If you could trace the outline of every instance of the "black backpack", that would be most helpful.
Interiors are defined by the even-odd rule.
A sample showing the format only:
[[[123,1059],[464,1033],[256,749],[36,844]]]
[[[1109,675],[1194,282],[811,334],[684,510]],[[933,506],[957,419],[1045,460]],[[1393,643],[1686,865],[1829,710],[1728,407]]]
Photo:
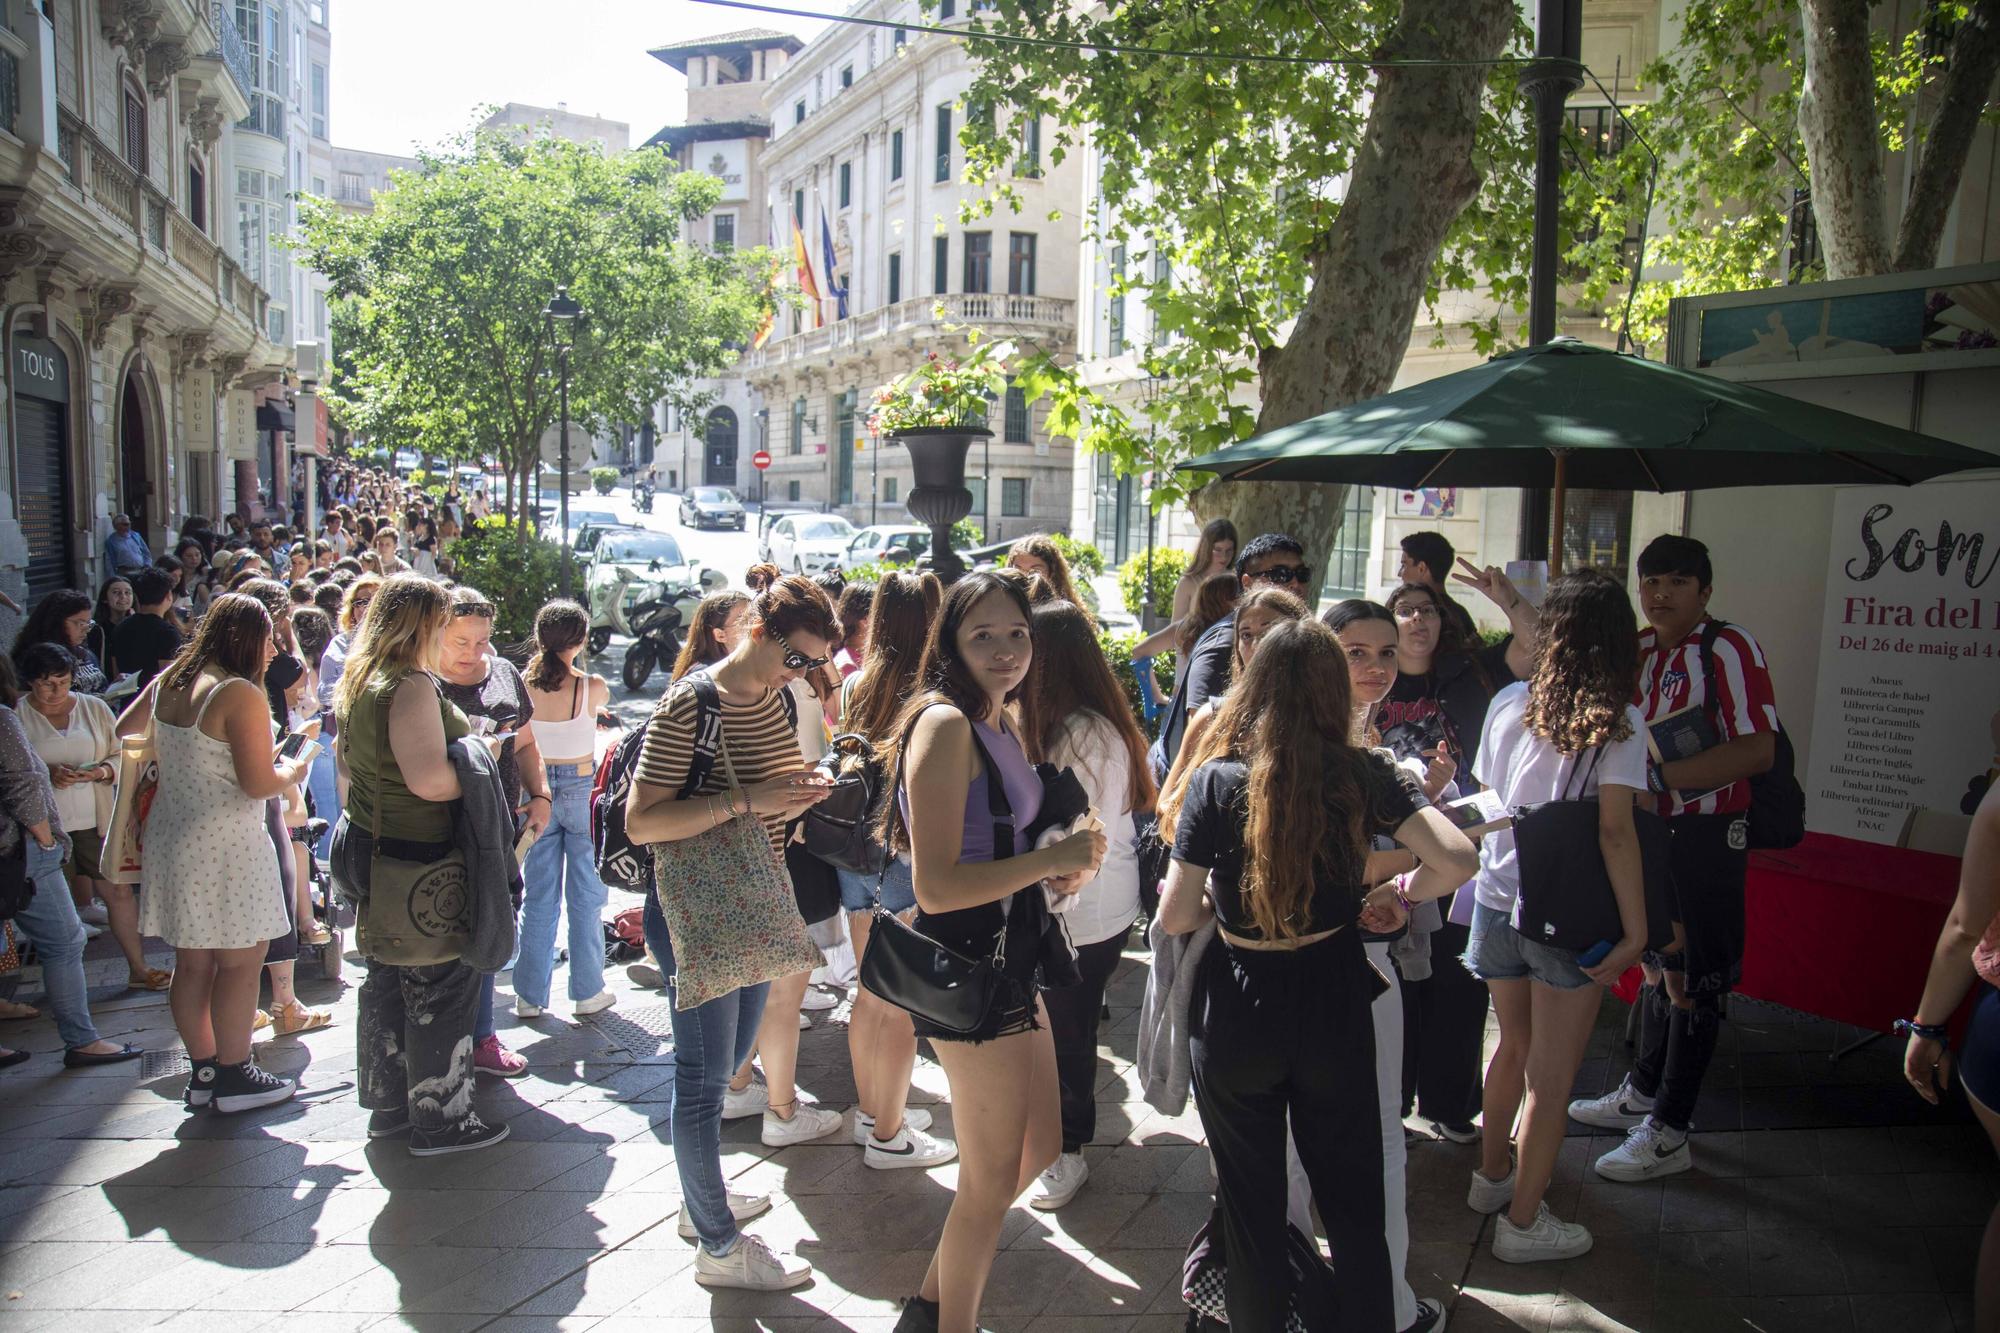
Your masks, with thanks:
[[[638,893],[651,892],[653,885],[653,857],[650,845],[633,842],[626,830],[626,802],[632,787],[648,727],[635,727],[603,756],[593,782],[590,823],[594,862],[601,880],[607,885]],[[720,697],[708,668],[691,672],[672,688],[659,707],[668,707],[676,689],[685,686],[693,691],[697,709],[689,771],[675,799],[685,800],[697,794],[711,772],[719,751],[722,724]],[[780,692],[788,721],[796,730],[796,702],[788,690]]]
[[[884,848],[874,835],[873,826],[886,784],[883,766],[873,745],[859,733],[845,733],[835,737],[831,748],[816,766],[816,773],[832,782],[832,790],[824,800],[808,808],[803,817],[803,839],[806,852],[835,867],[870,876],[881,872],[886,858]]]
[[[1776,732],[1773,767],[1748,779],[1752,801],[1746,815],[1747,842],[1750,849],[1784,850],[1799,845],[1805,834],[1805,796],[1795,774],[1796,760],[1794,748],[1781,724]],[[1711,619],[1704,626],[1701,642],[1704,682],[1704,706],[1718,734],[1725,734],[1717,713],[1718,696],[1713,648],[1716,638],[1728,622]]]

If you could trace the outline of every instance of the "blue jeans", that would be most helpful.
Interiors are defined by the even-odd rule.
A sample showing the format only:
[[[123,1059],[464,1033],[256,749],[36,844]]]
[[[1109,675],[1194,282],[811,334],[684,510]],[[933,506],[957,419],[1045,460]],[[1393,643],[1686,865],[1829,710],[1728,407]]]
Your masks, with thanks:
[[[1577,989],[1594,984],[1578,963],[1576,953],[1527,938],[1511,925],[1509,914],[1482,903],[1476,905],[1462,962],[1473,975],[1485,981],[1531,979],[1556,989]]]
[[[26,841],[26,870],[34,888],[29,903],[13,920],[16,929],[33,944],[42,964],[46,998],[65,1046],[73,1049],[91,1044],[101,1039],[89,1015],[86,984],[81,959],[87,937],[72,900],[69,885],[63,874],[64,848],[60,841],[44,851],[24,829],[20,834]]]
[[[734,1249],[739,1233],[727,1203],[727,1189],[720,1158],[723,1101],[729,1080],[753,1050],[770,983],[742,988],[684,1012],[677,1005],[672,948],[661,917],[658,945],[649,926],[658,915],[656,907],[647,913],[649,945],[668,980],[674,1048],[674,1092],[671,1110],[671,1126],[676,1166],[681,1182],[684,1207],[706,1251],[718,1256]]]
[[[528,852],[523,872],[525,891],[519,931],[520,949],[513,973],[514,992],[522,1001],[540,1007],[548,1006],[558,915],[567,910],[568,996],[575,1002],[593,997],[603,989],[604,940],[602,914],[609,892],[595,871],[589,824],[589,799],[593,776],[575,772],[552,771],[549,776],[553,805],[550,822]]]
[[[481,976],[473,1030],[475,1044],[497,1034],[495,1019],[495,991],[497,974],[488,973]]]
[[[336,763],[330,748],[322,748],[310,767],[308,775],[308,790],[312,800],[314,816],[326,820],[328,824],[327,831],[313,848],[314,855],[321,859],[328,859],[331,855],[332,826],[338,822],[341,809],[336,782]],[[331,746],[330,740],[323,745]]]

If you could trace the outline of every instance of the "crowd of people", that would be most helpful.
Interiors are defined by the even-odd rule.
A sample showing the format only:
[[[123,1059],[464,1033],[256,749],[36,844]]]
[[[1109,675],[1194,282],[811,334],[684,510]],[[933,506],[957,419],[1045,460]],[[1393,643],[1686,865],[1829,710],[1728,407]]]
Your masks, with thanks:
[[[315,538],[239,521],[224,538],[195,521],[162,560],[119,523],[103,589],[42,598],[0,677],[0,859],[23,853],[33,895],[12,923],[35,947],[70,1065],[133,1059],[90,1026],[79,956],[88,930],[110,929],[138,988],[166,991],[191,1067],[186,1103],[229,1114],[290,1099],[298,1084],[257,1064],[252,1037],[325,1026],[291,988],[299,949],[324,944],[339,907],[314,891],[318,855],[358,924],[358,1090],[372,1139],[402,1139],[417,1156],[471,1152],[508,1136],[473,1109],[472,1080],[527,1072],[495,1031],[496,977],[509,972],[517,1018],[548,1012],[560,967],[571,1015],[607,1010],[603,924],[620,840],[638,861],[647,959],[632,976],[669,997],[675,1057],[669,1118],[698,1283],[774,1291],[809,1281],[812,1267],[745,1230],[774,1200],[730,1189],[721,1160],[723,1122],[752,1116],[773,1148],[849,1135],[870,1170],[958,1166],[952,1208],[898,1329],[974,1330],[1007,1210],[1065,1208],[1088,1184],[1104,994],[1142,919],[1151,953],[1138,1071],[1149,1099],[1194,1100],[1214,1163],[1216,1205],[1189,1262],[1214,1272],[1212,1317],[1250,1329],[1440,1330],[1446,1311],[1408,1283],[1407,1122],[1479,1148],[1466,1205],[1493,1216],[1492,1253],[1510,1264],[1573,1259],[1593,1238],[1545,1202],[1568,1120],[1627,1133],[1594,1167],[1609,1182],[1645,1181],[1691,1168],[1690,1119],[1741,964],[1751,781],[1773,766],[1779,718],[1761,650],[1750,632],[1708,614],[1715,573],[1700,542],[1662,536],[1639,554],[1637,596],[1596,570],[1554,579],[1538,607],[1499,571],[1462,562],[1438,534],[1414,534],[1390,595],[1317,608],[1315,572],[1292,536],[1208,525],[1163,627],[1135,653],[1177,652],[1172,693],[1150,743],[1057,544],[1037,535],[948,587],[919,569],[856,584],[759,567],[702,601],[644,732],[605,748],[609,685],[588,668],[588,615],[564,599],[541,607],[524,669],[493,647],[494,604],[451,578],[445,536],[464,516],[356,472]],[[1966,884],[1910,1036],[1911,1082],[1935,1100],[1950,1069],[1941,1026],[1978,976],[2000,984],[2000,803],[1988,795],[1966,861]],[[851,1118],[799,1086],[804,1011],[834,1005],[814,967],[846,942],[860,963],[847,1029],[857,1100]],[[1603,1098],[1568,1100],[1605,989],[1636,966],[1644,975],[1635,1070]],[[1565,947],[1523,921],[1548,907],[1551,828],[1490,813],[1583,807],[1559,838],[1606,927],[1595,947]],[[103,865],[121,751],[138,737],[159,759],[138,884]],[[2000,1138],[2000,1001],[1988,985],[1960,1065],[1983,1121]],[[1664,766],[1648,756],[1648,725],[1691,706],[1711,715],[1720,743]],[[950,1084],[950,1136],[908,1094],[925,1042]],[[1455,593],[1482,597],[1508,628],[1488,643]],[[173,946],[172,973],[147,964],[145,937]]]

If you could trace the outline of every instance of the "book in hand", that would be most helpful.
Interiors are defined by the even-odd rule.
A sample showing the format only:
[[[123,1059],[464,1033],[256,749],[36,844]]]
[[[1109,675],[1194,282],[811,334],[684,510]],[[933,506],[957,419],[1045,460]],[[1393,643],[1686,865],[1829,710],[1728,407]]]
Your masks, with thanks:
[[[1476,839],[1493,830],[1512,827],[1512,816],[1501,803],[1497,793],[1487,789],[1445,804],[1439,808],[1449,822],[1470,838]]]
[[[1693,757],[1721,743],[1721,737],[1705,708],[1698,705],[1691,705],[1670,713],[1648,724],[1646,737],[1649,753],[1654,763],[1660,765]]]

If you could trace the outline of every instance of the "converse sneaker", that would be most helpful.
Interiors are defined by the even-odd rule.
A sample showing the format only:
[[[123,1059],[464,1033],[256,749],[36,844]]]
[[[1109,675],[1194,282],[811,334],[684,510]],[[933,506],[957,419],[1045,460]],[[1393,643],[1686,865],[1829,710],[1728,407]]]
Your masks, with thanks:
[[[938,1302],[927,1300],[920,1295],[912,1295],[905,1300],[892,1333],[938,1333],[940,1326],[940,1310]]]
[[[729,1191],[727,1195],[727,1205],[734,1220],[739,1224],[752,1219],[770,1210],[772,1206],[770,1196],[745,1194]],[[694,1241],[698,1239],[698,1234],[691,1216],[683,1203],[677,1225],[677,1233],[683,1240]]]
[[[476,1071],[507,1079],[519,1078],[527,1074],[529,1066],[525,1058],[505,1047],[496,1035],[489,1035],[475,1043],[473,1063]]]
[[[1624,1142],[1598,1159],[1594,1168],[1600,1176],[1613,1181],[1636,1182],[1688,1171],[1692,1166],[1691,1152],[1685,1132],[1673,1130],[1649,1116],[1630,1132]]]
[[[211,1104],[216,1111],[223,1113],[236,1113],[279,1103],[290,1099],[296,1091],[296,1081],[278,1077],[262,1069],[251,1060],[238,1065],[220,1066],[212,1086],[213,1095]]]
[[[695,1281],[704,1286],[768,1291],[787,1290],[800,1286],[812,1278],[811,1265],[794,1257],[777,1255],[760,1239],[746,1234],[739,1237],[736,1247],[724,1256],[712,1256],[704,1248],[697,1251],[694,1270]]]
[[[841,1113],[798,1100],[792,1119],[782,1119],[772,1109],[764,1109],[760,1139],[765,1146],[780,1148],[819,1139],[838,1131],[842,1122]]]
[[[1562,1222],[1543,1204],[1539,1209],[1534,1223],[1528,1228],[1519,1228],[1504,1214],[1497,1218],[1492,1249],[1495,1258],[1508,1263],[1524,1263],[1565,1260],[1583,1255],[1592,1248],[1593,1240],[1588,1230],[1579,1224]]]
[[[1420,1298],[1417,1302],[1418,1311],[1417,1318],[1400,1333],[1444,1333],[1447,1323],[1447,1313],[1442,1303],[1434,1298]]]
[[[738,1119],[763,1114],[769,1107],[768,1089],[764,1084],[754,1081],[742,1090],[726,1089],[722,1113],[722,1119]]]
[[[1654,1107],[1654,1098],[1639,1095],[1634,1089],[1628,1074],[1616,1089],[1598,1098],[1573,1100],[1568,1107],[1568,1115],[1573,1119],[1590,1126],[1624,1131],[1634,1128],[1648,1116]]]
[[[826,990],[809,986],[801,1000],[801,1010],[815,1012],[831,1010],[837,1007],[842,1001],[842,997]]]
[[[932,1114],[924,1108],[905,1106],[901,1125],[919,1131],[928,1131],[933,1123]],[[875,1124],[875,1118],[856,1108],[854,1115],[853,1139],[856,1144],[865,1147],[871,1137]]]
[[[1060,1153],[1055,1162],[1039,1176],[1033,1187],[1029,1202],[1034,1209],[1045,1211],[1059,1209],[1070,1201],[1087,1181],[1089,1172],[1087,1163],[1081,1153]]]
[[[219,1075],[219,1063],[213,1059],[191,1060],[191,1070],[185,1096],[186,1106],[191,1110],[209,1107],[212,1102],[214,1085]]]
[[[453,1154],[485,1148],[506,1140],[510,1129],[505,1123],[489,1125],[474,1113],[468,1113],[465,1120],[433,1132],[412,1127],[409,1151],[412,1156],[423,1157]]]
[[[919,1168],[923,1169],[949,1162],[957,1156],[955,1143],[928,1135],[906,1123],[899,1130],[895,1137],[885,1142],[871,1137],[864,1150],[864,1165],[877,1169]]]
[[[575,1002],[573,1006],[573,1015],[578,1018],[584,1018],[608,1010],[616,1004],[616,995],[607,989],[600,991],[597,995]]]
[[[1511,1167],[1505,1179],[1497,1181],[1492,1180],[1476,1167],[1471,1173],[1471,1182],[1467,1201],[1470,1208],[1479,1213],[1489,1215],[1499,1212],[1509,1206],[1512,1200],[1517,1173]]]
[[[406,1106],[389,1110],[378,1110],[371,1113],[366,1134],[371,1140],[392,1137],[410,1130],[411,1125]]]

